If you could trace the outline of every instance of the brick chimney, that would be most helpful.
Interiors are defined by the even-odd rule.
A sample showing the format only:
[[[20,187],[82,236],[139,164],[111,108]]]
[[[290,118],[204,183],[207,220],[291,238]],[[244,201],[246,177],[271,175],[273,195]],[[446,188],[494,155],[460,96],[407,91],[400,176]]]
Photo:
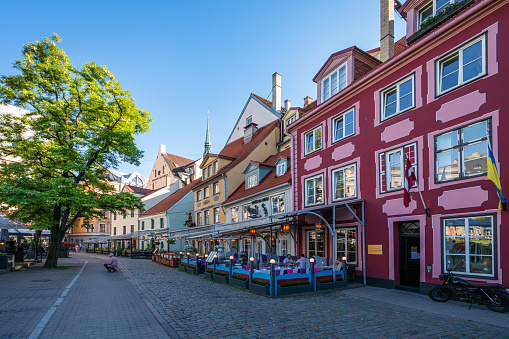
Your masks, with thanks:
[[[287,112],[290,110],[291,106],[291,100],[287,99],[284,101],[286,113]]]
[[[312,98],[308,96],[304,98],[304,107],[305,107],[312,103],[313,102],[313,98]]]
[[[394,56],[394,0],[380,0],[380,45],[380,59],[383,63]]]
[[[164,144],[160,144],[159,147],[159,153],[161,154],[165,154],[166,152],[166,146]]]
[[[281,111],[281,76],[282,75],[277,72],[275,72],[272,76],[272,108],[277,111]]]
[[[252,122],[252,123],[244,127],[244,144],[246,144],[250,142],[252,138],[252,137],[258,129],[258,125],[256,123]]]

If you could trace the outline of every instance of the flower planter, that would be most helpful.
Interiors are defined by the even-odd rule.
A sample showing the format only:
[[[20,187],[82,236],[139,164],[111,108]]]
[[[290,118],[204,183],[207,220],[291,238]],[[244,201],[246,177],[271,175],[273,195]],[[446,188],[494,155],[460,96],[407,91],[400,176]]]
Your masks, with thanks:
[[[249,287],[249,279],[245,280],[235,279],[237,278],[230,277],[229,280],[229,284],[232,285],[236,286],[240,288],[243,288],[248,289]]]
[[[264,286],[253,283],[251,283],[248,285],[248,289],[251,291],[264,295],[269,295],[270,293],[270,284],[268,284]]]
[[[278,296],[285,295],[289,295],[301,293],[311,292],[311,285],[300,285],[294,286],[282,287],[279,285],[277,285],[277,294]]]
[[[229,282],[229,276],[225,276],[214,274],[213,273],[213,278],[211,278],[215,281],[222,282],[220,283],[228,284]]]
[[[333,289],[342,288],[347,286],[347,282],[345,281],[340,281],[324,283],[321,283],[317,281],[316,284],[316,289],[317,291]]]
[[[178,267],[178,260],[174,259],[170,259],[169,264],[170,267]]]

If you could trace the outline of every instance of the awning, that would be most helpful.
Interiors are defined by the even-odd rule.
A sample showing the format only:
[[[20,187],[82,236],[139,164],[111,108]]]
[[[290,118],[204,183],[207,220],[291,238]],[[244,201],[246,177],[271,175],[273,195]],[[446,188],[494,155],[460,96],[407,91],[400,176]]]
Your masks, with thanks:
[[[172,239],[176,239],[182,237],[187,238],[191,236],[194,236],[199,235],[206,232],[213,232],[215,227],[215,225],[208,225],[204,226],[200,226],[196,227],[188,228],[172,231],[169,232],[169,238]]]

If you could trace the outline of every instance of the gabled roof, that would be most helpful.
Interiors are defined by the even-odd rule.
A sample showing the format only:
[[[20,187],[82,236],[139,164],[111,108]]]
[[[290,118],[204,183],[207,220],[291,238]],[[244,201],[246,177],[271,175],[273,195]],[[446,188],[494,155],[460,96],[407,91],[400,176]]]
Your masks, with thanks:
[[[178,190],[163,200],[148,210],[140,214],[140,217],[158,214],[165,212],[172,207],[183,198],[197,186],[202,182],[199,179],[193,181],[182,188]]]
[[[164,153],[163,156],[166,161],[172,172],[177,168],[184,167],[196,161],[182,157],[172,154],[168,153]]]
[[[209,166],[205,164],[210,157],[215,158],[219,158],[233,161],[235,158],[219,154],[217,154],[207,153],[204,158],[202,163],[199,167],[203,169],[205,166]]]
[[[129,185],[125,185],[124,187],[127,191],[132,193],[145,195],[149,193],[153,192],[153,190],[145,188],[134,186]]]
[[[264,163],[256,162],[258,161],[253,161],[251,160],[246,167],[243,172],[243,174],[246,174],[253,166],[260,167],[260,166],[265,167],[273,167],[275,166],[271,166]]]
[[[261,128],[254,133],[250,141],[246,144],[244,144],[244,138],[242,137],[235,140],[225,146],[218,155],[234,158],[235,160],[230,163],[211,176],[201,181],[202,185],[216,178],[232,169],[245,159],[267,136],[279,126],[279,120],[276,120]]]
[[[281,185],[287,183],[291,183],[291,172],[288,167],[285,174],[278,177],[275,170],[270,171],[265,177],[261,179],[259,183],[255,186],[250,188],[246,188],[244,182],[233,192],[223,204],[223,205],[227,205],[237,201],[262,192],[267,190]],[[263,163],[264,164],[274,167],[277,160],[283,157],[289,158],[292,150],[288,148],[280,153],[273,155],[267,158]]]

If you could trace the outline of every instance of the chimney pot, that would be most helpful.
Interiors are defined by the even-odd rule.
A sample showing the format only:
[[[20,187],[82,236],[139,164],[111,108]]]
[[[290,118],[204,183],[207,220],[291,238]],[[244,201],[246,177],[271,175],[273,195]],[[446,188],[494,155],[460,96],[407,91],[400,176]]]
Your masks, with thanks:
[[[272,108],[277,111],[281,111],[281,76],[282,75],[277,72],[275,72],[272,76]]]
[[[159,153],[161,154],[165,154],[166,152],[166,146],[164,144],[160,144],[159,147]]]
[[[304,98],[304,107],[305,107],[312,103],[313,102],[313,98],[312,98],[308,96]]]
[[[288,112],[290,110],[291,106],[291,100],[287,99],[286,99],[284,103],[285,103],[285,110]]]

